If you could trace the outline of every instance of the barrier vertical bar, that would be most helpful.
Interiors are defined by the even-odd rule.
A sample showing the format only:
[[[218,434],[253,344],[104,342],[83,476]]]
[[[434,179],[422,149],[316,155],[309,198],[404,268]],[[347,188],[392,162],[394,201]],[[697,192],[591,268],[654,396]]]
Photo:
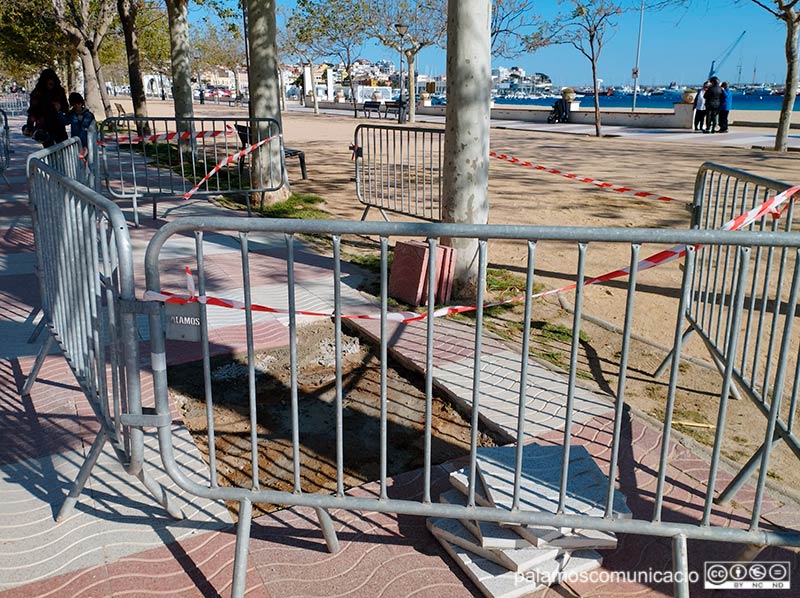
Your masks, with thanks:
[[[259,486],[258,433],[257,402],[254,365],[255,358],[254,349],[251,282],[249,266],[249,237],[247,232],[240,232],[239,237],[241,249],[243,290],[244,294],[246,330],[246,343],[248,363],[248,398],[251,452],[251,481],[253,489],[257,490]]]
[[[664,429],[662,435],[656,494],[654,504],[652,520],[657,522],[661,521],[661,515],[663,500],[663,496],[669,450],[669,446],[675,398],[679,373],[681,342],[681,315],[684,314],[691,290],[689,283],[692,279],[696,252],[693,246],[687,246],[683,279],[681,293],[679,301],[677,324],[675,329],[672,353],[672,363],[669,382],[667,400],[665,410]]]
[[[532,313],[532,303],[534,272],[534,264],[536,243],[528,240],[527,245],[526,278],[523,335],[521,348],[520,375],[517,417],[517,432],[515,452],[514,488],[513,492],[512,510],[519,509],[522,469],[523,448],[525,440],[525,415],[528,398],[528,367],[530,356],[530,333]]]
[[[211,487],[218,487],[219,479],[216,461],[216,444],[215,423],[213,399],[213,390],[211,382],[211,372],[208,327],[208,312],[206,303],[202,301],[199,305],[200,331],[203,369],[205,407],[208,438],[209,477]],[[206,296],[206,278],[204,252],[204,234],[202,230],[196,230],[194,234],[195,238],[195,248],[198,283],[198,292],[201,297]]]
[[[299,417],[298,376],[296,297],[295,257],[294,250],[294,236],[286,233],[285,239],[287,254],[287,293],[289,316],[289,342],[290,364],[290,393],[292,436],[294,492],[301,493],[301,456],[299,434]]]
[[[479,268],[477,284],[475,336],[473,365],[474,369],[473,376],[471,427],[470,441],[468,507],[474,506],[477,480],[477,446],[479,423],[480,401],[482,341],[483,327],[484,295],[486,280],[487,260],[486,256],[487,246],[487,239],[479,239],[478,244]]]
[[[604,516],[609,519],[613,514],[615,483],[621,437],[621,430],[626,387],[631,333],[634,307],[635,293],[638,275],[637,265],[639,260],[640,245],[635,243],[630,246],[631,253],[626,301],[617,390],[614,409],[614,426],[612,440],[611,454],[609,463],[608,484],[606,495],[606,506]]]
[[[715,487],[726,419],[727,406],[732,385],[732,379],[734,368],[734,356],[738,348],[738,342],[740,334],[740,326],[745,287],[749,269],[750,249],[742,246],[737,252],[736,259],[738,263],[737,269],[737,276],[734,282],[736,286],[733,305],[731,310],[734,315],[725,340],[726,349],[730,352],[730,357],[726,360],[715,434],[715,439],[712,451],[702,523],[709,526]]]

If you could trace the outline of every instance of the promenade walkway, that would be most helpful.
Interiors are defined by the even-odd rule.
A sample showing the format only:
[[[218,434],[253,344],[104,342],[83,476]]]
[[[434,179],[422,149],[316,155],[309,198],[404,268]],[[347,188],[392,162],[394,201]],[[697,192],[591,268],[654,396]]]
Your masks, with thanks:
[[[12,164],[8,172],[11,188],[0,187],[0,431],[4,440],[0,447],[0,598],[149,596],[208,597],[229,595],[235,539],[225,505],[201,501],[183,502],[186,521],[174,522],[142,492],[137,482],[124,474],[110,455],[104,455],[74,513],[62,523],[53,519],[96,432],[90,413],[62,357],[49,356],[29,399],[18,394],[43,338],[27,343],[36,321],[38,297],[24,167],[26,155],[37,147],[18,133],[21,121],[12,118]],[[297,507],[262,516],[254,523],[247,581],[247,596],[457,597],[478,596],[478,591],[432,538],[421,518],[340,511],[332,513],[342,548],[335,556],[328,553],[312,511]],[[619,485],[636,517],[650,517],[661,437],[659,431],[635,413],[626,417]],[[468,406],[473,359],[471,329],[463,323],[440,321],[436,328],[435,376],[437,385]],[[506,391],[516,383],[520,356],[500,340],[487,334],[482,376],[486,397],[484,417],[489,424],[506,433],[517,404]],[[672,447],[664,518],[689,521],[702,511],[702,489],[707,473],[707,457],[675,442]],[[564,377],[534,363],[525,438],[546,444],[560,442],[559,417],[564,414]],[[574,442],[586,446],[601,468],[607,470],[612,425],[610,397],[583,389],[578,396]],[[617,549],[603,553],[605,571],[670,570],[670,543],[651,537],[621,536]],[[303,248],[299,261],[307,264],[302,307],[330,310],[332,289],[328,257]],[[255,238],[253,250],[264,258],[253,300],[268,303],[282,293],[285,284],[271,274],[268,257],[279,263],[280,247],[276,238]],[[577,596],[660,596],[671,593],[670,584],[609,583],[571,586]],[[417,324],[395,331],[392,356],[410,368],[419,370],[424,325]],[[798,526],[800,507],[777,496],[766,499],[762,516],[766,524]],[[242,327],[224,314],[212,320],[215,344],[234,351],[243,347]],[[698,542],[689,545],[691,568],[700,570],[704,560],[733,558],[738,547]],[[285,320],[263,317],[256,340],[258,350],[286,344]],[[209,202],[199,200],[190,202],[160,202],[161,211],[169,220],[183,215],[220,213]],[[345,271],[345,302],[349,308],[364,309],[373,299],[356,291],[361,273],[354,267]],[[235,245],[220,234],[215,251],[206,254],[207,268],[229,268]],[[391,480],[392,497],[418,496],[420,475],[412,470]],[[183,463],[199,462],[202,458],[178,418],[174,424]],[[714,510],[714,523],[741,526],[748,511],[736,503]],[[139,269],[145,245],[159,224],[144,217],[141,229],[131,229]],[[793,571],[800,571],[800,555],[788,550],[770,549],[758,558],[791,561]],[[447,488],[447,475],[457,464],[436,467],[434,495]],[[165,254],[165,265],[181,270],[183,253],[179,242]],[[147,455],[155,477],[168,483],[153,450]],[[362,495],[377,495],[377,485],[370,483],[351,492]],[[570,595],[567,590],[545,589],[536,596]],[[376,333],[370,322],[358,324],[365,338]],[[234,285],[219,290],[232,298],[243,292]],[[744,505],[753,497],[749,487],[739,497]],[[146,375],[142,378],[146,397],[151,387]],[[692,587],[693,595],[705,596],[701,587]],[[189,348],[181,359],[196,357]]]

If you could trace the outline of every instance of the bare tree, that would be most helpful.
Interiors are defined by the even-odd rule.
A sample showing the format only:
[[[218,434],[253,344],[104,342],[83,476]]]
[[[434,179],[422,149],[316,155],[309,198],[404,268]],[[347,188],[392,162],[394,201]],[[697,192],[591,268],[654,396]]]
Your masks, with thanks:
[[[798,36],[800,32],[800,12],[798,8],[799,0],[773,0],[773,2],[764,2],[757,0],[750,0],[755,4],[759,6],[784,23],[786,28],[786,34],[784,47],[786,62],[785,88],[774,147],[775,151],[784,152],[788,151],[788,142],[792,113],[798,86]]]
[[[87,107],[96,114],[104,114],[109,118],[112,113],[99,56],[99,49],[114,17],[114,0],[52,0],[56,21],[61,30],[74,40],[83,65],[85,80],[85,99]]]
[[[278,43],[279,51],[288,55],[296,57],[302,66],[308,65],[313,73],[315,61],[323,55],[318,45],[314,43],[313,30],[306,21],[307,15],[295,10],[288,17],[283,31],[279,32]],[[314,114],[319,114],[319,104],[315,89],[313,95],[313,108]]]
[[[565,14],[557,18],[553,27],[553,32],[547,36],[550,43],[559,43],[572,45],[591,62],[593,87],[596,136],[601,136],[601,123],[597,69],[601,53],[607,36],[615,27],[614,19],[624,11],[620,5],[612,0],[560,0],[560,3],[568,5],[569,9]]]
[[[492,55],[505,58],[513,58],[518,56],[524,51],[532,50],[531,37],[540,24],[540,18],[533,12],[534,4],[533,0],[493,0],[491,19],[491,47]]]
[[[318,49],[319,55],[338,57],[344,67],[346,77],[351,90],[351,99],[354,111],[354,117],[358,116],[354,81],[352,69],[368,36],[367,31],[368,22],[366,10],[366,3],[355,0],[297,0],[297,12],[306,28],[307,40]]]
[[[424,48],[441,44],[445,36],[447,24],[447,0],[408,1],[402,0],[391,3],[375,3],[368,5],[367,12],[369,27],[369,33],[384,45],[404,55],[408,64],[409,115],[410,122],[415,122],[415,110],[414,93],[416,88],[415,81],[415,63],[417,54]],[[402,36],[399,35],[395,28],[398,23],[408,26],[407,32]],[[402,77],[402,64],[400,71]]]

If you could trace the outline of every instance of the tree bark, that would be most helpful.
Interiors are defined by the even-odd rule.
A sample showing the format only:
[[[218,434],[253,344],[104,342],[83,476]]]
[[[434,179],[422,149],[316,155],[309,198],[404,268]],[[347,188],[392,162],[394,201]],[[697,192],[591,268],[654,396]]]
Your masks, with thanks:
[[[86,107],[97,116],[101,116],[105,113],[94,63],[93,56],[82,40],[78,43],[78,50],[83,69],[84,79],[84,98]]]
[[[276,36],[277,30],[275,0],[247,0],[248,18],[248,38],[250,62],[250,70],[248,81],[250,98],[249,115],[251,119],[264,118],[271,118],[281,124]],[[278,143],[267,143],[251,154],[251,180],[252,188],[262,188],[262,185],[276,186],[278,182],[274,173],[286,172],[283,168],[284,159]],[[267,204],[273,204],[286,199],[290,194],[289,184],[284,175],[283,185],[279,190],[265,193],[264,199]],[[251,131],[257,132],[257,138],[262,140],[271,135],[267,123],[256,123],[254,120],[251,124]],[[261,193],[253,193],[250,201],[261,199]]]
[[[118,11],[124,34],[132,103],[135,117],[148,118],[148,113],[146,95],[142,77],[141,64],[136,26],[138,7],[136,0],[117,0]],[[140,134],[147,134],[149,128],[145,122],[144,127],[137,132]]]
[[[788,144],[792,113],[798,87],[798,33],[800,33],[800,24],[797,16],[792,11],[789,18],[785,19],[786,27],[785,52],[787,66],[784,95],[779,120],[774,147],[775,151],[784,152],[788,151]]]
[[[443,184],[443,218],[445,222],[472,224],[486,224],[489,212],[488,195],[491,60],[490,25],[490,3],[485,0],[449,0],[448,7],[447,66],[447,96]],[[458,299],[474,299],[479,283],[478,240],[450,238],[441,240],[456,249],[453,296]]]
[[[90,53],[92,61],[92,65],[95,73],[102,109],[101,113],[95,112],[95,115],[104,114],[106,119],[113,115],[107,89],[105,79],[102,73],[102,66],[97,47],[93,41],[91,44]]]
[[[191,84],[191,50],[188,39],[188,0],[166,0],[169,23],[172,76],[173,84],[173,99],[176,118],[181,119],[191,119],[193,115]],[[180,130],[191,130],[184,124]]]

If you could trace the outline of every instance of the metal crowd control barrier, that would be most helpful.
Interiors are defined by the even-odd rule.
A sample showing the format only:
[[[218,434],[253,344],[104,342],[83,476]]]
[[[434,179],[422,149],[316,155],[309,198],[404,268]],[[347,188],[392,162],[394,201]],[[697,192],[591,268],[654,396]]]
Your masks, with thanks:
[[[12,116],[26,113],[29,105],[29,96],[26,92],[25,94],[13,94],[0,96],[0,109]]]
[[[710,540],[759,545],[800,546],[798,530],[782,531],[761,528],[760,515],[766,476],[759,477],[750,521],[720,524],[711,514],[724,427],[717,426],[708,487],[695,489],[704,507],[672,514],[664,490],[675,483],[668,474],[672,420],[681,372],[680,351],[684,313],[696,303],[693,284],[707,272],[706,250],[695,250],[699,244],[731,257],[736,266],[729,269],[733,313],[743,313],[750,271],[759,267],[762,252],[780,251],[792,256],[794,268],[784,273],[792,291],[779,307],[786,321],[775,341],[781,341],[778,380],[782,380],[796,345],[786,344],[798,304],[800,233],[630,229],[512,226],[476,226],[423,223],[296,221],[200,217],[175,220],[161,228],[152,239],[146,254],[146,281],[150,298],[162,292],[160,263],[162,249],[173,236],[195,235],[195,257],[178,267],[190,266],[197,274],[197,293],[204,298],[216,272],[206,272],[204,258],[210,244],[218,243],[220,234],[238,235],[240,268],[244,289],[244,315],[247,344],[248,382],[237,404],[250,429],[237,434],[236,453],[249,463],[250,472],[237,481],[225,473],[232,465],[219,456],[213,406],[218,399],[212,386],[208,322],[221,308],[195,303],[202,354],[209,457],[204,483],[191,482],[176,456],[166,418],[171,411],[167,366],[170,351],[165,339],[165,305],[150,315],[153,374],[161,458],[173,481],[191,495],[239,502],[232,596],[243,596],[253,502],[314,507],[331,551],[338,545],[327,509],[358,510],[596,530],[672,538],[674,562],[676,596],[688,596],[687,540]],[[387,493],[387,349],[389,341],[387,294],[389,241],[409,237],[428,238],[428,310],[435,299],[437,238],[477,238],[480,280],[486,280],[489,241],[518,242],[527,253],[525,314],[531,314],[536,255],[548,250],[561,251],[567,241],[576,246],[574,280],[585,280],[589,245],[614,244],[630,251],[626,309],[619,362],[619,383],[613,402],[614,425],[608,461],[610,474],[603,491],[604,516],[574,515],[562,510],[573,470],[568,467],[571,443],[576,432],[573,420],[584,287],[575,289],[570,364],[564,408],[556,417],[564,431],[561,449],[560,484],[552,488],[559,501],[558,510],[534,510],[517,501],[526,479],[521,473],[522,442],[517,442],[513,510],[476,506],[476,449],[483,394],[491,391],[481,377],[483,354],[483,307],[477,307],[475,320],[468,506],[432,503],[431,423],[434,331],[438,320],[427,320],[427,342],[419,343],[427,364],[424,404],[418,406],[425,414],[423,472],[419,499],[391,499]],[[628,519],[617,517],[614,498],[617,479],[622,479],[618,458],[623,442],[623,423],[640,246],[646,244],[688,245],[680,295],[673,318],[675,350],[672,357],[656,485],[638,495],[652,501],[652,514]],[[380,306],[374,315],[380,319],[379,363],[381,372],[380,411],[374,415],[381,436],[374,454],[379,466],[380,497],[347,496],[342,474],[349,467],[343,439],[347,385],[343,379],[341,255],[343,237],[378,237],[380,250]],[[301,481],[317,470],[301,463],[301,455],[316,451],[300,443],[309,431],[300,424],[298,390],[297,292],[296,235],[303,234],[328,237],[333,253],[331,282],[334,291],[335,371],[329,385],[336,390],[330,425],[336,436],[324,458],[337,468],[333,493],[305,492]],[[261,476],[258,424],[265,412],[257,407],[252,292],[249,239],[263,233],[282,233],[285,244],[285,270],[272,275],[287,280],[290,371],[286,392],[292,413],[286,460],[279,466],[289,475],[287,484],[272,488]],[[516,395],[515,437],[523,440],[525,411],[536,407],[529,399],[528,357],[519,360],[520,381],[512,390]],[[527,356],[531,335],[530,315],[525,320],[520,354]],[[735,347],[739,339],[738,320],[734,319],[724,342]],[[769,423],[775,423],[783,395],[774,392]],[[771,443],[766,444],[761,472],[768,471]],[[473,304],[483,306],[485,292],[480,284]],[[722,396],[731,383],[732,368],[726,368]],[[720,413],[723,418],[726,401],[721,401]]]
[[[80,141],[75,137],[33,154],[28,159],[28,176],[43,319],[49,332],[22,390],[22,395],[28,395],[53,344],[58,345],[101,427],[56,519],[65,518],[74,506],[105,444],[110,443],[119,461],[128,473],[139,478],[150,493],[177,519],[183,516],[163,489],[143,468],[143,432],[139,426],[150,419],[142,413],[137,329],[132,309],[135,299],[131,245],[124,216],[116,205],[77,181],[78,173],[84,169],[79,158]]]
[[[797,255],[790,247],[779,245],[755,248],[751,269],[742,274],[743,265],[730,248],[711,245],[700,248],[697,253],[697,267],[683,315],[687,324],[680,343],[697,334],[725,380],[725,397],[729,393],[737,398],[743,394],[753,401],[775,432],[753,455],[717,499],[722,504],[730,499],[760,466],[759,483],[767,474],[765,461],[771,446],[782,440],[800,459],[800,440],[793,428],[800,394],[800,362],[793,360],[787,364],[788,351],[796,353],[800,337],[792,328],[797,315],[794,307],[787,308],[787,300],[795,290]],[[788,188],[788,184],[712,163],[705,163],[699,169],[694,190],[692,228],[711,231],[732,218],[762,204],[767,199]],[[797,228],[794,203],[790,203],[780,218],[759,220],[748,227],[752,232],[793,235]],[[783,395],[789,397],[788,415],[780,414]],[[669,355],[656,372],[657,377],[668,367]],[[723,408],[717,426],[722,428],[726,415]],[[738,300],[737,287],[744,284],[744,295]]]
[[[6,112],[0,109],[0,176],[7,185],[10,185],[5,173],[9,166],[10,162],[10,141],[8,121]]]
[[[160,197],[182,197],[197,183],[203,182],[195,194],[202,196],[221,195],[244,195],[250,213],[250,194],[276,191],[283,186],[286,176],[280,125],[276,120],[267,118],[196,118],[184,119],[161,117],[138,118],[132,115],[106,119],[101,125],[99,139],[102,150],[102,174],[109,194],[116,199],[129,199],[133,202],[134,222],[138,226],[138,199],[149,197],[153,199],[153,218],[157,218],[157,204]],[[241,164],[245,156],[225,164],[212,176],[208,176],[220,162],[237,154],[246,146],[258,146],[250,156],[249,177],[245,177]],[[252,159],[263,160],[263,167],[253,170]],[[237,125],[247,132],[246,136],[236,129]]]
[[[441,207],[444,137],[444,129],[363,124],[356,127],[354,135],[354,152],[356,189],[358,201],[366,206],[361,218],[365,219],[370,208],[377,208],[388,222],[386,211],[435,222],[442,221]]]

